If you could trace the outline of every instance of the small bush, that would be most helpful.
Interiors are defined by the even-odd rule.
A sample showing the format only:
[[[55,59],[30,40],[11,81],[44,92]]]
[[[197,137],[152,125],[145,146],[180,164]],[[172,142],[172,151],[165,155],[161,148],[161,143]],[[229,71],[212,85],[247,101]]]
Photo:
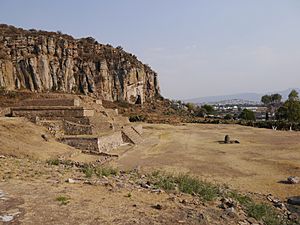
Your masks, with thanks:
[[[70,201],[70,199],[68,197],[64,196],[58,196],[56,199],[56,201],[60,202],[61,205],[67,205]]]
[[[174,177],[167,175],[160,175],[156,177],[159,178],[156,183],[155,185],[158,187],[168,191],[173,190],[175,189],[176,185],[174,178]]]
[[[233,119],[233,116],[230,114],[226,114],[224,117],[225,120],[229,120]]]
[[[84,173],[87,178],[91,178],[94,172],[94,168],[88,165],[87,165],[82,168],[82,172]]]
[[[98,167],[96,168],[95,169],[95,173],[98,177],[107,176],[105,177],[112,175],[116,175],[120,172],[116,169],[111,167]]]
[[[132,195],[130,192],[126,195],[124,196],[127,197],[129,198],[133,196]]]
[[[46,161],[48,165],[59,165],[60,164],[60,160],[58,159],[50,159]]]
[[[146,117],[143,115],[133,115],[129,117],[129,121],[132,122],[145,122],[146,121]]]
[[[270,206],[266,204],[260,203],[255,203],[250,197],[243,195],[240,194],[236,192],[232,191],[233,192],[229,192],[227,196],[232,198],[239,202],[244,208],[246,212],[249,217],[252,217],[259,221],[260,220],[261,220],[267,225],[276,225],[287,224],[280,217],[278,213]]]
[[[250,197],[243,195],[240,194],[234,191],[232,191],[228,193],[227,196],[233,199],[234,199],[241,204],[241,205],[246,206],[252,202],[252,199]]]
[[[283,222],[279,217],[278,213],[276,213],[274,209],[270,206],[265,204],[260,204],[252,203],[248,205],[246,209],[248,216],[255,218],[256,220],[260,220],[264,221],[266,225],[279,225],[283,224]]]

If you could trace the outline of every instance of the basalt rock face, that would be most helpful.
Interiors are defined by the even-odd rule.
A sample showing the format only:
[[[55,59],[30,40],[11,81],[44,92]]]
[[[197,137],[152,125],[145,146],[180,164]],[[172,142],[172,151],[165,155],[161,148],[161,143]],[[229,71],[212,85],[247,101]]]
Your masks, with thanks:
[[[75,93],[94,94],[103,99],[113,101],[122,100],[131,103],[141,103],[159,96],[160,92],[157,75],[150,67],[142,63],[133,55],[126,52],[120,47],[114,48],[109,45],[98,44],[93,38],[74,39],[73,37],[56,32],[50,32],[31,30],[25,30],[6,25],[0,25],[0,87],[10,90],[25,89],[40,92],[56,91],[70,93]]]

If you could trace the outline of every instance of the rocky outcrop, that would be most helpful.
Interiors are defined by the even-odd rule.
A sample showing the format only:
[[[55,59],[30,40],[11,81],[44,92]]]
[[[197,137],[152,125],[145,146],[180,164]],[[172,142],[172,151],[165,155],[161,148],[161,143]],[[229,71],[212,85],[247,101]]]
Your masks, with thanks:
[[[124,51],[121,47],[113,48],[112,46],[100,44],[92,38],[73,39],[73,37],[56,32],[50,32],[31,30],[25,30],[6,25],[0,25],[0,87],[10,90],[25,89],[40,92],[57,91],[59,92],[93,94],[104,99],[113,101],[122,100],[131,103],[141,103],[160,95],[158,80],[157,75],[150,67],[140,62],[135,56]]]

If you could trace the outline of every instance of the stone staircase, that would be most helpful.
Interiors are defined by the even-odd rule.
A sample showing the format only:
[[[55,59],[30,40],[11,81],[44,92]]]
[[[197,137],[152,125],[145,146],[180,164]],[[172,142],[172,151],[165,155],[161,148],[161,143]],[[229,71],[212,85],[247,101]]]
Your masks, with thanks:
[[[138,144],[142,142],[143,140],[140,133],[138,133],[138,131],[131,126],[127,126],[123,127],[122,131],[123,139],[124,139],[128,142],[134,144]]]
[[[118,111],[113,109],[107,109],[97,102],[91,106],[80,106],[82,105],[79,99],[36,99],[23,101],[18,107],[11,107],[11,116],[16,117],[25,117],[37,124],[45,126],[61,142],[81,150],[94,153],[106,153],[115,148],[125,143],[137,144],[142,142],[142,128],[138,126],[135,127],[130,125],[128,118],[118,115]]]

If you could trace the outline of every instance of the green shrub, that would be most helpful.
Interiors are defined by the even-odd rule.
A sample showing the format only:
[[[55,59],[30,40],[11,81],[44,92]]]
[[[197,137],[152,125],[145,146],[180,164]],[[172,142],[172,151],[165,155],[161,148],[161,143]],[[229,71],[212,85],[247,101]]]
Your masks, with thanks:
[[[267,225],[279,225],[283,224],[283,223],[282,219],[279,218],[279,214],[275,212],[275,210],[270,206],[266,204],[261,204],[251,203],[246,207],[246,211],[248,215],[249,216],[254,218],[257,220],[262,220]]]
[[[68,197],[64,196],[58,196],[56,199],[56,201],[60,202],[61,205],[67,205],[70,201],[70,199]]]
[[[132,115],[129,117],[129,121],[132,122],[145,122],[146,121],[146,117],[143,115]]]
[[[209,201],[214,200],[219,194],[219,187],[216,186],[212,184],[202,181],[201,181],[196,178],[192,177],[188,175],[178,175],[180,176],[176,177],[176,181],[178,184],[179,190],[182,192],[190,194],[195,194],[197,195],[204,200]]]
[[[82,169],[81,171],[84,173],[87,178],[91,178],[94,172],[94,168],[93,167],[89,165],[85,165]]]
[[[233,116],[230,114],[226,114],[224,117],[225,120],[229,120],[233,119]]]
[[[48,165],[59,165],[60,164],[60,160],[56,158],[57,159],[50,159],[46,161]]]
[[[95,171],[94,171],[97,176],[99,177],[106,176],[106,177],[112,175],[116,175],[120,172],[116,169],[111,167],[99,167],[95,168]]]
[[[234,199],[241,204],[241,205],[246,206],[251,203],[252,203],[252,199],[250,197],[243,195],[240,194],[235,191],[231,191],[226,195],[229,197],[233,199]]]
[[[232,191],[227,194],[227,197],[231,197],[237,201],[242,205],[246,212],[248,216],[248,217],[252,217],[259,221],[263,221],[266,225],[278,225],[287,224],[280,216],[272,207],[272,206],[262,203],[256,203],[249,197],[238,193],[233,191]]]
[[[156,171],[155,172],[151,174],[152,181],[153,181],[156,187],[161,188],[168,191],[173,190],[177,187],[178,187],[179,191],[189,194],[194,194],[198,196],[202,199],[206,201],[210,201],[215,199],[215,198],[219,196],[219,187],[215,185],[200,180],[194,177],[190,176],[186,174],[182,174],[175,176],[170,175],[165,173],[161,173]]]

